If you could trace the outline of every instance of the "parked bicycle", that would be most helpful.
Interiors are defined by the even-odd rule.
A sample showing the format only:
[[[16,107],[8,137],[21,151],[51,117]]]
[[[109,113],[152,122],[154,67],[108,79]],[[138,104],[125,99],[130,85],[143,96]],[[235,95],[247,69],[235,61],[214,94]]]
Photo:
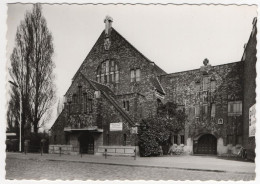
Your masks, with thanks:
[[[248,158],[247,157],[247,152],[245,148],[243,147],[241,147],[238,153],[238,156],[244,159]]]

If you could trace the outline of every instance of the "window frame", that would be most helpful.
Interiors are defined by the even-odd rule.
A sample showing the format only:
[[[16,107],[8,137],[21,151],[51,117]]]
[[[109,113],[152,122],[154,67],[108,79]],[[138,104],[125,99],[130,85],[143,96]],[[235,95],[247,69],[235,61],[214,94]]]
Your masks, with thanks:
[[[119,83],[119,69],[118,65],[116,61],[107,59],[100,63],[98,67],[97,66],[96,75],[96,80],[97,82],[102,84],[115,83]]]

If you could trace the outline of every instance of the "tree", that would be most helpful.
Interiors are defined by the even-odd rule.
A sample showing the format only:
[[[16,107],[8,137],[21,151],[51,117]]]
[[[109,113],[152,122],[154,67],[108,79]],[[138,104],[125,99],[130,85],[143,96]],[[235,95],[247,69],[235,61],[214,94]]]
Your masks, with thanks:
[[[140,152],[141,156],[154,156],[159,155],[161,150],[160,148],[164,143],[168,141],[172,133],[177,132],[184,129],[185,123],[187,117],[184,110],[182,110],[178,109],[177,105],[172,102],[168,102],[167,104],[161,105],[157,108],[157,114],[158,115],[149,117],[143,120],[140,127],[139,142]]]
[[[43,125],[43,121],[40,121],[43,117],[50,109],[55,102],[55,87],[53,82],[54,78],[53,70],[55,66],[52,60],[53,51],[53,40],[52,35],[48,29],[46,21],[42,14],[41,7],[38,3],[33,8],[33,10],[29,17],[31,22],[28,25],[28,30],[31,30],[31,37],[30,35],[32,45],[31,46],[30,62],[31,72],[30,79],[31,77],[32,90],[30,90],[30,96],[29,105],[30,109],[29,118],[33,125],[35,134],[38,132],[39,127]]]
[[[47,23],[42,14],[42,8],[40,4],[34,4],[31,12],[27,12],[24,19],[17,29],[15,44],[15,47],[11,56],[11,68],[8,70],[13,81],[17,85],[22,97],[22,109],[23,114],[22,121],[24,127],[25,119],[32,125],[35,133],[37,133],[39,128],[43,125],[45,117],[49,112],[52,106],[55,102],[55,90],[53,70],[55,66],[52,60],[53,52],[54,52],[52,35],[47,26]]]
[[[10,92],[11,97],[9,102],[8,102],[7,119],[7,131],[16,132],[18,136],[19,130],[18,132],[19,122],[19,111],[16,109],[19,109],[20,104],[19,99],[19,93],[16,88],[17,87],[12,86],[11,89],[11,94]]]

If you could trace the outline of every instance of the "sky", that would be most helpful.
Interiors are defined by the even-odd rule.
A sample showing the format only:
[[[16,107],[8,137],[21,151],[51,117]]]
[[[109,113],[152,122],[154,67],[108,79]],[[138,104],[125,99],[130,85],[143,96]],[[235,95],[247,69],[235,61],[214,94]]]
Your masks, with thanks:
[[[240,61],[242,57],[244,49],[244,44],[248,41],[252,28],[252,24],[253,18],[257,16],[257,7],[245,5],[236,6],[232,5],[227,6],[219,5],[121,5],[57,5],[43,4],[43,14],[47,21],[47,25],[53,36],[54,50],[53,60],[56,65],[54,72],[56,76],[55,81],[57,88],[57,96],[62,97],[70,86],[72,78],[104,29],[105,28],[104,19],[106,15],[110,15],[113,19],[113,27],[141,52],[148,58],[168,73],[184,71],[198,68],[203,65],[203,59],[208,58],[211,65],[216,65]],[[7,15],[7,58],[8,62],[14,46],[15,35],[17,27],[24,18],[25,12],[32,9],[32,5],[28,4],[9,4]],[[46,125],[46,129],[50,128],[56,118],[56,107],[54,107],[54,112],[52,120]]]

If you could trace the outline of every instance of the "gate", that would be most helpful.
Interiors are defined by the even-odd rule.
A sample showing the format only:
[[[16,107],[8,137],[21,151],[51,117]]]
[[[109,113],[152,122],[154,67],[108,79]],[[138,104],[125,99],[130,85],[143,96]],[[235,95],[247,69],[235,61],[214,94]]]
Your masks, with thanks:
[[[195,147],[198,147],[194,150],[194,154],[210,154],[214,155],[217,154],[217,141],[216,137],[210,134],[204,134],[206,135],[202,135],[198,140],[197,146]]]

